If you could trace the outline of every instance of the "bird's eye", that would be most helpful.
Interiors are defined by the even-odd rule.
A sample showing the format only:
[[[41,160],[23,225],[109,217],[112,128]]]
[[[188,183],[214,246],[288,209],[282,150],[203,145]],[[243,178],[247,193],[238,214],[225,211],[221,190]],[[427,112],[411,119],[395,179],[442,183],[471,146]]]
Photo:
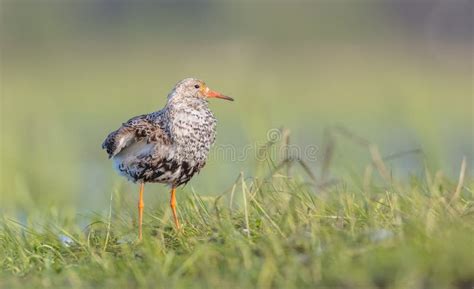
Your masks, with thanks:
[[[193,86],[196,88],[197,89],[201,88],[200,87],[200,85],[197,84]]]

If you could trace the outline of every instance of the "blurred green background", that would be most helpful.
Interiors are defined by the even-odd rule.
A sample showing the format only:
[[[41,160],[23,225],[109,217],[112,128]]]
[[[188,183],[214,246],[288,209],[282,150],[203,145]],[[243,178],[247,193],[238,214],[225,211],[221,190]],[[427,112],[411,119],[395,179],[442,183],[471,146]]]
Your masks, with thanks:
[[[472,1],[323,1],[287,3],[283,1],[230,2],[184,1],[161,3],[146,1],[10,1],[1,0],[1,171],[0,212],[11,214],[61,206],[68,212],[102,212],[107,209],[111,190],[118,188],[129,193],[131,208],[135,205],[136,188],[117,175],[100,146],[106,135],[130,117],[162,108],[168,92],[179,79],[191,76],[203,79],[212,88],[234,97],[236,102],[212,101],[211,106],[219,121],[217,144],[235,146],[238,155],[247,145],[264,144],[269,129],[283,126],[291,130],[291,142],[302,147],[313,145],[322,148],[324,127],[342,125],[378,144],[384,155],[417,148],[423,149],[424,155],[404,159],[390,164],[394,172],[401,175],[422,174],[425,167],[453,176],[457,174],[462,156],[466,155],[469,163],[473,162],[473,72]],[[184,190],[193,188],[200,194],[217,195],[229,187],[242,170],[248,176],[255,172],[256,158],[250,153],[246,159],[237,161],[227,157],[211,157],[206,168]],[[369,160],[366,150],[344,143],[336,153],[338,168],[332,173],[361,172]],[[167,187],[152,184],[147,189],[146,198],[167,197]],[[314,173],[318,171],[322,154],[315,160],[308,160]]]

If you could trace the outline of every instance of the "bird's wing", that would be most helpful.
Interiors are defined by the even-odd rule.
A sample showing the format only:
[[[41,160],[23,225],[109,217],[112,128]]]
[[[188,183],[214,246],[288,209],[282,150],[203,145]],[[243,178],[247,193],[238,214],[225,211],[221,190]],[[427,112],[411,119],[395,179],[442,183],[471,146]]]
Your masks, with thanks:
[[[160,142],[165,143],[169,142],[169,138],[159,123],[152,120],[146,115],[140,115],[129,120],[118,129],[110,133],[102,144],[102,148],[106,150],[110,158],[120,153],[121,151],[137,142],[144,140],[149,143],[152,142]]]

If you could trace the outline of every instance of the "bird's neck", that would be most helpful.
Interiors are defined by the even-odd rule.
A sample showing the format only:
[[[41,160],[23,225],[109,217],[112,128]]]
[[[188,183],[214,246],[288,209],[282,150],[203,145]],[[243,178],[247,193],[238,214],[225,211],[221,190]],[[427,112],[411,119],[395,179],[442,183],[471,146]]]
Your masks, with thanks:
[[[197,158],[201,160],[205,158],[215,138],[215,132],[216,120],[209,108],[207,101],[198,99],[194,101],[188,100],[185,102],[169,102],[166,107],[166,125],[173,143],[175,143],[179,154],[186,159],[192,159]],[[196,151],[196,147],[202,148],[202,151]]]
[[[207,100],[202,98],[194,98],[178,99],[174,98],[169,100],[166,106],[166,109],[170,115],[170,116],[175,115],[176,115],[183,112],[202,111],[208,111],[209,109]]]

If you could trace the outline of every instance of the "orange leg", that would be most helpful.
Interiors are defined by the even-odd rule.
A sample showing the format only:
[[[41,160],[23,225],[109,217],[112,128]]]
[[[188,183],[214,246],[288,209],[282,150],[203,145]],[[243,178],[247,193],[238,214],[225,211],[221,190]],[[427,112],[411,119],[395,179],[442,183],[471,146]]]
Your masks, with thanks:
[[[180,225],[178,219],[176,208],[176,198],[175,194],[176,192],[176,188],[174,187],[172,187],[171,194],[170,202],[170,206],[172,210],[174,221],[176,228],[179,229],[180,227]]]
[[[142,240],[142,229],[143,213],[144,203],[143,199],[144,187],[144,183],[141,183],[140,185],[139,196],[138,209],[139,217],[138,215],[139,229],[139,240]]]

